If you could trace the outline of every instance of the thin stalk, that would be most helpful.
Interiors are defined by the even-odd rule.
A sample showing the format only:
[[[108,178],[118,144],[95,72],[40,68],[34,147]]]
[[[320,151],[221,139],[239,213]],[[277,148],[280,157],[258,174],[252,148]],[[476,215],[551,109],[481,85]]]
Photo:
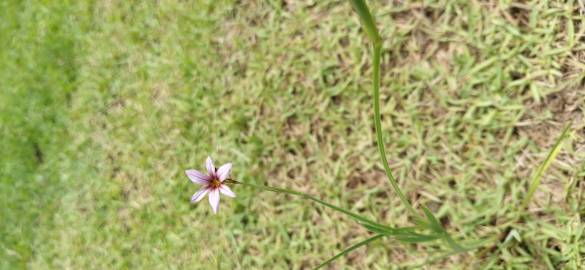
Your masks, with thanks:
[[[362,0],[350,0],[351,3],[355,11],[358,15],[367,33],[370,40],[374,43],[381,43],[381,38],[377,29],[374,17],[372,16],[366,3]]]
[[[360,215],[339,207],[326,202],[319,199],[311,195],[301,192],[293,190],[273,187],[267,186],[263,186],[246,183],[241,182],[229,179],[231,180],[225,180],[231,183],[239,184],[250,187],[263,190],[268,191],[287,194],[301,197],[305,199],[311,200],[332,209],[345,214],[363,223],[374,225],[375,227],[391,231],[395,229],[378,223]]]
[[[380,99],[380,70],[381,48],[381,43],[374,43],[373,48],[373,88],[374,110],[374,116],[376,139],[378,148],[384,169],[388,177],[390,183],[402,202],[413,216],[419,220],[423,220],[422,219],[409,202],[401,190],[396,179],[393,175],[391,169],[388,164],[384,143],[381,124]]]

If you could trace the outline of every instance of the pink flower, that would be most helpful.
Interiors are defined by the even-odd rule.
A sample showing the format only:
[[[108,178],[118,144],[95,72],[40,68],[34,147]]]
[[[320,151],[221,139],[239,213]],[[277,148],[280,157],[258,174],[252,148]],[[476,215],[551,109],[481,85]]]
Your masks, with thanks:
[[[189,179],[194,183],[202,186],[202,188],[192,196],[191,201],[192,203],[197,202],[204,198],[205,195],[209,193],[209,201],[215,215],[218,212],[220,199],[220,192],[227,196],[234,198],[236,196],[228,186],[223,182],[229,177],[232,165],[231,163],[227,163],[216,169],[210,156],[206,161],[207,175],[196,170],[186,170],[185,172]]]

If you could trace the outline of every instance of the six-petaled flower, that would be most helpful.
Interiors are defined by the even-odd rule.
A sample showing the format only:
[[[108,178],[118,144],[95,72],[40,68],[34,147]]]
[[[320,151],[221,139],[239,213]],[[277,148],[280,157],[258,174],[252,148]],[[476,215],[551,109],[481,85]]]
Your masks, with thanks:
[[[210,204],[215,215],[219,211],[220,193],[230,197],[234,197],[236,196],[232,190],[224,183],[229,176],[231,171],[232,165],[231,163],[227,163],[216,169],[210,156],[206,161],[207,175],[196,170],[186,170],[185,172],[189,179],[194,183],[202,186],[202,188],[192,196],[191,201],[194,203],[199,201],[204,198],[204,196],[208,194]]]

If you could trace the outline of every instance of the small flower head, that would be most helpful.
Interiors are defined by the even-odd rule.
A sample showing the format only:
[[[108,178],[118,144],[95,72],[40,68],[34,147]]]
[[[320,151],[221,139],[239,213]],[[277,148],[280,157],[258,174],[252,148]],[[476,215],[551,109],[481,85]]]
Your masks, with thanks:
[[[211,157],[207,157],[206,163],[207,175],[196,170],[186,170],[185,172],[189,179],[194,183],[202,186],[202,188],[192,196],[191,201],[193,203],[197,202],[204,198],[205,195],[209,194],[209,201],[215,215],[219,211],[220,192],[229,197],[235,197],[235,195],[229,187],[224,182],[230,175],[232,165],[231,163],[227,163],[221,166],[216,170]]]

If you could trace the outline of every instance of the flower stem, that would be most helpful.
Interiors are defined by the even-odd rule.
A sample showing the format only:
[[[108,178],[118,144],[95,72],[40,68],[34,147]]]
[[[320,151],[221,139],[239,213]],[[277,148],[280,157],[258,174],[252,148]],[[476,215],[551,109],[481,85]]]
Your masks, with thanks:
[[[332,209],[345,214],[357,220],[362,223],[370,224],[375,226],[389,231],[393,231],[395,229],[390,227],[380,224],[365,217],[347,210],[331,204],[321,200],[309,194],[293,190],[273,187],[267,186],[256,185],[247,183],[240,182],[235,180],[229,179],[229,183],[241,184],[242,185],[254,188],[277,193],[282,193],[301,197],[305,199],[311,200]]]

